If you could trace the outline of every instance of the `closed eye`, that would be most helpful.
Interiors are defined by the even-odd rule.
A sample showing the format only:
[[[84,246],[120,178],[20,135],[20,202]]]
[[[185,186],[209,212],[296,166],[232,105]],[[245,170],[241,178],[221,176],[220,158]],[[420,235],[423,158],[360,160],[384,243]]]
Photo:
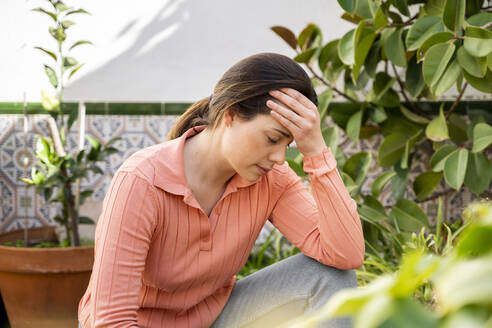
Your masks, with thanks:
[[[269,137],[267,137],[268,141],[272,144],[276,144],[278,141],[279,140],[275,140]]]

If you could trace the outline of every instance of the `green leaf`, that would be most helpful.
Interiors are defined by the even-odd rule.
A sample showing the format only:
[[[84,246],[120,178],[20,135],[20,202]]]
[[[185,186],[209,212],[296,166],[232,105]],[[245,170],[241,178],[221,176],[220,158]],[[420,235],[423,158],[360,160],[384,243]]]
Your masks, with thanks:
[[[359,76],[360,70],[366,59],[370,49],[376,36],[376,34],[372,28],[368,28],[365,26],[366,22],[362,21],[357,28],[356,33],[354,39],[354,65],[352,69],[352,78],[355,84],[357,81]]]
[[[373,0],[356,0],[356,7],[355,11],[356,15],[360,16],[360,17],[368,19],[372,19],[376,13],[378,4]]]
[[[441,172],[426,172],[419,175],[414,181],[413,186],[416,196],[419,201],[423,200],[429,196],[439,185],[442,179],[443,175]]]
[[[461,187],[464,181],[467,166],[468,158],[469,153],[467,149],[461,148],[451,154],[446,160],[444,166],[444,176],[447,183],[454,189],[459,190]]]
[[[417,62],[417,57],[413,55],[408,64],[408,68],[406,70],[405,85],[408,92],[412,97],[417,98],[425,87],[425,82],[423,78],[422,69],[422,64]]]
[[[66,57],[64,58],[63,59],[63,65],[66,69],[67,68],[77,65],[78,63],[76,59],[72,57]]]
[[[416,50],[421,47],[426,40],[433,35],[444,30],[444,26],[442,24],[441,18],[437,16],[424,16],[417,19],[411,26],[407,34],[406,39],[406,45],[408,50],[411,51]]]
[[[423,74],[426,84],[430,87],[434,86],[438,82],[449,62],[453,54],[456,46],[452,43],[441,43],[433,46],[429,49],[425,57],[423,67]]]
[[[488,257],[471,260],[458,262],[451,266],[434,281],[439,302],[442,313],[447,313],[458,309],[467,304],[490,304],[492,301],[492,284],[489,282],[492,275],[492,259]]]
[[[387,136],[383,141],[379,147],[378,152],[378,159],[380,166],[384,167],[388,167],[393,165],[398,162],[403,154],[405,146],[407,140],[407,136],[400,134],[395,133]]]
[[[92,146],[92,147],[96,149],[100,148],[100,144],[99,140],[98,140],[94,137],[90,135],[86,135],[86,136],[88,140]]]
[[[480,224],[477,224],[470,227],[463,232],[456,246],[456,250],[459,257],[471,257],[482,256],[492,251],[492,243],[490,242],[492,239],[492,226]]]
[[[406,0],[393,0],[393,4],[398,10],[402,15],[409,17],[410,15],[407,2]]]
[[[492,93],[492,72],[489,70],[487,70],[486,75],[482,78],[478,78],[473,76],[469,74],[465,71],[463,71],[463,74],[466,80],[471,86],[480,91],[487,93]]]
[[[489,146],[492,142],[492,126],[491,126],[486,123],[479,123],[474,126],[473,131],[473,145],[472,152],[476,153],[481,151]]]
[[[348,66],[352,66],[355,62],[354,49],[354,43],[355,29],[352,29],[343,36],[338,44],[337,51],[338,49],[338,55],[340,59],[344,64]]]
[[[492,13],[490,12],[483,11],[468,18],[467,21],[468,25],[476,26],[480,27],[489,23],[492,22]],[[492,27],[489,27],[490,30]]]
[[[356,4],[357,0],[338,0],[338,2],[343,9],[347,12],[350,13],[354,13],[356,8]]]
[[[385,186],[396,173],[392,170],[383,173],[378,176],[374,181],[371,187],[371,192],[372,196],[377,197],[379,196]]]
[[[360,130],[364,109],[362,108],[350,117],[347,123],[347,134],[350,139],[355,142],[358,141],[359,137]]]
[[[318,49],[318,48],[314,47],[316,48],[311,48],[301,53],[295,57],[294,58],[295,61],[301,63],[305,63],[309,62]]]
[[[381,59],[381,46],[379,41],[375,41],[377,42],[374,42],[366,58],[364,65],[366,73],[371,77],[374,78],[376,74],[377,65]]]
[[[369,170],[371,162],[371,155],[367,152],[360,152],[351,156],[343,166],[343,171],[349,175],[358,186],[361,186]]]
[[[317,47],[321,45],[321,40],[322,34],[320,28],[316,25],[312,23],[310,23],[302,30],[298,37],[297,42],[302,51],[309,49],[307,48]]]
[[[383,107],[374,107],[371,113],[371,120],[376,123],[381,123],[385,121],[388,117]]]
[[[461,31],[465,17],[465,12],[466,0],[446,0],[443,15],[443,19],[444,25],[452,31],[454,31],[456,35],[461,35]]]
[[[348,102],[346,103],[340,103],[336,106],[330,109],[330,116],[335,123],[341,128],[345,130],[349,119],[353,114],[360,110],[360,105],[356,103]]]
[[[34,48],[42,51],[47,54],[51,57],[56,61],[57,61],[57,56],[52,52],[45,49],[41,47],[34,47]]]
[[[382,6],[379,6],[376,12],[374,19],[374,27],[377,29],[383,28],[387,26],[388,24],[388,20],[382,9]]]
[[[439,116],[433,119],[427,126],[425,131],[426,135],[430,140],[438,142],[444,140],[449,139],[449,135],[445,117],[443,111],[443,106],[441,106]]]
[[[394,84],[396,80],[397,79],[390,76],[384,72],[381,72],[377,73],[373,83],[373,87],[372,90],[373,92],[371,96],[368,96],[368,101],[377,101],[381,99],[384,94],[390,90],[393,84]]]
[[[73,68],[68,77],[69,80],[84,64],[81,64],[77,65],[77,66]]]
[[[324,126],[325,122],[325,118],[327,114],[328,107],[333,97],[333,93],[331,88],[327,88],[326,90],[321,93],[318,97],[318,111],[320,114],[320,122],[322,127]]]
[[[391,191],[392,197],[396,200],[397,200],[401,199],[404,195],[408,184],[409,168],[405,169],[402,169],[398,163],[393,166],[393,167],[396,174],[391,178]]]
[[[270,29],[285,41],[293,50],[297,50],[297,40],[295,34],[289,29],[285,27],[281,26],[274,26],[270,28]],[[73,48],[74,46],[70,47]]]
[[[487,57],[487,65],[489,70],[492,71],[492,51]]]
[[[87,44],[92,45],[94,44],[90,41],[85,40],[81,40],[76,42],[68,49],[71,50],[76,47],[80,45]]]
[[[50,95],[43,91],[41,92],[42,96],[42,107],[48,111],[57,111],[59,110],[59,106],[60,104],[58,99]]]
[[[76,23],[70,20],[65,20],[61,22],[61,24],[64,29],[67,29],[72,26]]]
[[[49,31],[53,38],[59,42],[59,43],[63,42],[66,38],[66,35],[64,29],[60,27],[61,28],[55,28],[51,27],[50,26]]]
[[[476,77],[483,77],[487,70],[487,57],[476,57],[471,55],[466,51],[464,47],[460,47],[457,52],[457,59],[461,67],[470,74]]]
[[[445,2],[445,0],[427,0],[422,10],[422,12],[428,15],[441,16],[442,16]]]
[[[434,172],[439,172],[443,170],[444,170],[444,166],[445,162],[450,155],[455,151],[458,150],[456,146],[452,144],[448,144],[441,146],[432,156],[429,163],[431,168]]]
[[[492,32],[483,28],[471,26],[466,27],[465,39],[463,45],[467,52],[471,55],[476,57],[480,57],[487,56],[492,50]]]
[[[420,207],[414,202],[410,200],[404,199],[400,199],[392,209],[390,213],[390,218],[392,218],[400,231],[413,232],[418,232],[424,227],[428,227],[428,220],[426,215]]]
[[[467,169],[464,182],[465,184],[474,194],[479,195],[483,192],[489,188],[492,177],[492,164],[488,158],[484,155],[480,153],[470,153],[468,159]]]
[[[456,82],[462,71],[458,62],[455,58],[450,63],[441,77],[434,87],[430,90],[437,96],[439,96],[449,89]]]
[[[54,21],[55,22],[57,22],[57,15],[54,13],[46,10],[42,8],[35,8],[31,10],[33,11],[40,12],[45,14],[51,17]]]
[[[355,197],[355,196],[358,192],[358,187],[352,179],[347,173],[343,172],[341,172],[341,177],[347,190],[351,196],[351,197]]]
[[[400,108],[401,111],[406,118],[413,122],[420,124],[425,124],[429,123],[429,120],[426,118],[418,115],[406,108],[405,106],[401,105]]]
[[[57,88],[58,84],[58,79],[55,70],[51,67],[47,65],[44,65],[45,69],[45,72],[48,77],[50,82],[54,87],[55,88]]]
[[[448,119],[448,124],[450,139],[455,142],[458,143],[465,142],[469,140],[467,133],[468,125],[464,118],[460,116],[452,113]]]
[[[392,33],[388,37],[385,44],[385,53],[388,58],[394,65],[402,67],[406,67],[407,63],[405,50],[402,38],[403,29],[396,29],[392,28]]]
[[[452,39],[454,35],[450,32],[437,32],[424,41],[422,45],[419,48],[417,52],[417,62],[421,62],[424,58],[428,50],[428,49],[437,44],[443,43],[448,41]]]
[[[73,10],[68,12],[66,15],[67,16],[74,14],[86,14],[90,15],[90,13],[83,9],[76,9],[78,10]]]
[[[86,216],[80,216],[78,217],[79,221],[79,224],[95,224],[95,222],[90,218]]]
[[[338,143],[338,131],[336,126],[329,126],[331,127],[327,127],[322,130],[323,140],[324,138],[325,143],[331,150],[333,154],[335,154],[337,149]]]

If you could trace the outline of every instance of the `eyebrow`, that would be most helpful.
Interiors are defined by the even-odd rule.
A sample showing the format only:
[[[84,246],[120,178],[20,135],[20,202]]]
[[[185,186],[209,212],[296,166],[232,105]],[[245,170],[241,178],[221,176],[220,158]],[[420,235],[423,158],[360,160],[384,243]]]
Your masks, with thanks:
[[[273,129],[280,133],[287,138],[291,138],[292,137],[291,135],[287,133],[282,130],[275,128],[271,128]]]

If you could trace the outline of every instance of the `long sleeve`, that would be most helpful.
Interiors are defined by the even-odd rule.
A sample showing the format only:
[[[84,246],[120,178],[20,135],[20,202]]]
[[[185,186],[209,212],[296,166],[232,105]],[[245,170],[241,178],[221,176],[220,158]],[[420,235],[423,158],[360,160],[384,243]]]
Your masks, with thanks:
[[[360,267],[363,262],[365,249],[362,229],[356,203],[350,196],[336,167],[336,161],[330,149],[326,147],[320,154],[304,158],[304,171],[310,175],[312,196],[298,176],[289,167],[283,175],[287,183],[273,210],[270,220],[288,240],[298,247],[305,254],[324,264],[343,269],[351,269]]]
[[[142,276],[149,247],[155,229],[157,225],[157,204],[155,190],[146,180],[130,172],[120,171],[114,176],[110,187],[103,202],[103,210],[97,225],[95,243],[95,261],[93,269],[92,286],[92,321],[89,327],[138,327],[137,320],[138,299],[142,284]]]

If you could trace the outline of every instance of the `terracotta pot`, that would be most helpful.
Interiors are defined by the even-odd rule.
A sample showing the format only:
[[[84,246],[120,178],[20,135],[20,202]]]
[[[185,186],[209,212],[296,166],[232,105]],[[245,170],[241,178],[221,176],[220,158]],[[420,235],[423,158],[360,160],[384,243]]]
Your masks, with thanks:
[[[38,328],[77,327],[77,313],[78,303],[87,288],[92,268],[94,256],[94,246],[56,248],[20,248],[4,246],[0,246],[0,290],[10,322],[11,328],[34,327]]]

